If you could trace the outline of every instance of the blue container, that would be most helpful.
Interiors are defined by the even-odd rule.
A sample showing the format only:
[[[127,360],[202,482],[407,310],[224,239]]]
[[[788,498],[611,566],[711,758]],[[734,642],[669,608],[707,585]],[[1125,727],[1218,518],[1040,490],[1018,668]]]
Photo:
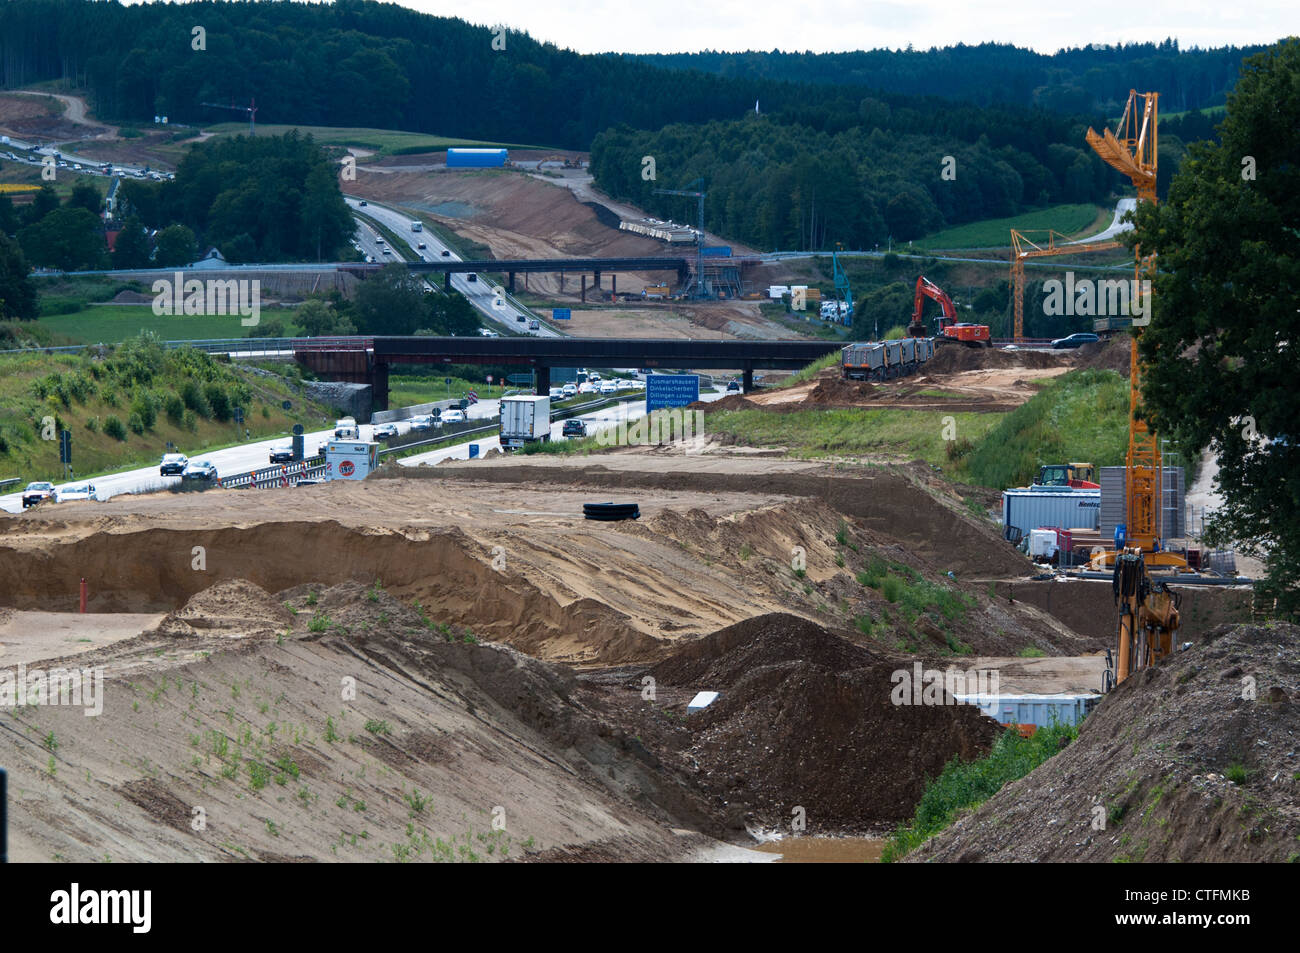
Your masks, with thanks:
[[[703,248],[701,252],[702,257],[709,258],[718,257],[727,258],[732,257],[732,250],[731,246],[709,246]]]
[[[448,148],[447,153],[447,168],[480,168],[503,167],[508,156],[507,149],[455,148]]]
[[[479,457],[479,444],[469,444],[469,459],[473,459]]]

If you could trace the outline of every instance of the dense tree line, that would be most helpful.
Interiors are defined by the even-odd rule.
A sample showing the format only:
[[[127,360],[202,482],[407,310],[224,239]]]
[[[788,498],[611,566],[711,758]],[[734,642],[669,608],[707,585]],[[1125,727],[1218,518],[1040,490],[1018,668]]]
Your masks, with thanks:
[[[10,0],[0,6],[0,80],[10,86],[57,78],[88,87],[99,117],[146,122],[163,113],[174,122],[205,123],[237,116],[203,103],[244,105],[256,97],[259,121],[399,128],[500,141],[586,148],[597,133],[621,122],[635,129],[740,117],[759,99],[764,112],[818,131],[841,132],[858,123],[859,103],[870,94],[893,110],[896,129],[925,130],[970,142],[987,133],[993,146],[1024,144],[1044,131],[1030,106],[1086,115],[1095,125],[1112,112],[1112,100],[1140,77],[1157,89],[1183,83],[1196,93],[1172,95],[1165,108],[1219,101],[1235,76],[1241,50],[1182,53],[1171,47],[1071,51],[1036,67],[1023,93],[990,95],[974,103],[953,103],[989,86],[1018,85],[989,63],[1038,57],[1006,47],[962,47],[925,54],[883,51],[853,55],[881,64],[871,70],[787,69],[726,74],[660,67],[633,57],[578,54],[515,32],[504,34],[505,49],[493,49],[493,31],[455,19],[432,17],[395,5],[353,0],[322,4],[256,2],[122,5],[88,0]],[[1106,76],[1106,96],[1031,95],[1038,85],[1052,86],[1058,76]],[[1140,54],[1169,69],[1133,74],[1124,70]],[[195,50],[194,27],[203,27],[203,50]],[[992,114],[978,107],[1006,103]],[[691,64],[708,69],[707,56]]]
[[[1037,105],[1057,111],[1119,115],[1131,88],[1162,91],[1161,109],[1181,111],[1220,105],[1236,81],[1242,58],[1260,51],[1261,46],[1182,50],[1175,39],[1164,42],[1089,46],[1067,49],[1048,55],[1010,45],[989,43],[922,50],[881,50],[828,53],[762,51],[640,55],[631,58],[656,65],[698,71],[733,79],[793,81],[865,87],[886,91],[964,99],[981,104]]]
[[[598,135],[592,145],[592,172],[603,189],[663,217],[694,223],[694,200],[654,194],[658,187],[678,188],[702,175],[708,195],[705,205],[705,227],[762,249],[829,248],[839,242],[853,249],[913,239],[948,225],[1011,215],[1031,206],[1104,200],[1116,184],[1113,174],[1088,150],[1068,143],[1083,143],[1082,129],[1040,115],[1045,137],[999,142],[974,130],[962,130],[969,138],[931,133],[918,116],[897,117],[884,102],[868,98],[854,112],[860,124],[833,134],[757,116],[735,121],[692,125],[676,124],[651,133],[619,127]],[[645,156],[654,157],[655,178],[646,178]]]
[[[166,265],[183,263],[163,245],[187,248],[196,240],[201,247],[217,246],[229,261],[335,260],[356,228],[337,185],[337,169],[312,138],[293,131],[281,136],[219,138],[193,146],[181,162],[174,179],[160,183],[128,179],[120,187],[123,206],[146,227],[160,230],[157,263]],[[185,234],[165,231],[171,226],[182,226],[190,231],[187,243]]]

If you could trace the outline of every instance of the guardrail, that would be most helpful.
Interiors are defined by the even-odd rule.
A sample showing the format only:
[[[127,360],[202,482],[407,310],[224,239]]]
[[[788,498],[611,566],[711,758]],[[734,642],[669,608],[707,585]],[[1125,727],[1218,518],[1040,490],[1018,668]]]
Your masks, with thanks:
[[[287,464],[275,465],[222,478],[217,481],[220,486],[227,489],[252,488],[263,488],[292,485],[294,478],[317,477],[324,475],[326,468],[324,457],[318,456]]]

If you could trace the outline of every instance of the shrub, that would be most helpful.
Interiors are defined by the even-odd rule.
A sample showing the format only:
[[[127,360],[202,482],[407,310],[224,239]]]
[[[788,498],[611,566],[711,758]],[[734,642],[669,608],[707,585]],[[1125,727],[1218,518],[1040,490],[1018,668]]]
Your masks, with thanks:
[[[180,396],[186,408],[193,413],[206,419],[211,416],[211,409],[203,391],[195,380],[186,380],[181,388]]]
[[[138,413],[132,412],[129,416],[127,425],[130,430],[138,435],[142,435],[145,429],[143,421]]]
[[[92,417],[85,421],[85,428],[93,433],[99,431],[99,422],[98,417]]]
[[[106,435],[120,441],[125,441],[127,438],[127,431],[121,420],[115,415],[110,415],[105,419],[103,430]]]
[[[197,428],[197,416],[193,410],[185,409],[183,416],[183,424],[186,430],[192,432],[196,432]]]
[[[156,401],[152,394],[147,392],[141,392],[133,402],[131,409],[133,417],[138,417],[142,424],[142,429],[151,429],[156,425],[157,409]]]
[[[169,421],[173,424],[178,426],[182,424],[186,408],[182,399],[177,394],[173,393],[167,396],[164,402],[164,411]]]
[[[232,413],[232,406],[228,393],[220,384],[213,382],[204,386],[203,394],[211,410],[211,415],[219,422],[225,422],[231,419]]]

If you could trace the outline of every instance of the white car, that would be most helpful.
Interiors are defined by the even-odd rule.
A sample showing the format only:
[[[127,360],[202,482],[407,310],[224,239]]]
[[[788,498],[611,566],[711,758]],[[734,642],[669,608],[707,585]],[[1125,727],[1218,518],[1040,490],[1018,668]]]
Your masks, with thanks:
[[[583,394],[598,393],[598,385],[590,381],[585,381],[577,388],[577,393]]]
[[[52,483],[46,482],[33,482],[28,484],[22,493],[21,500],[24,509],[48,500],[56,500],[56,492]]]
[[[619,388],[616,383],[612,381],[602,381],[599,385],[599,392],[602,394],[616,394]]]
[[[577,386],[572,383],[566,383],[561,389],[562,396],[565,398],[573,397],[577,394],[578,390]]]
[[[56,491],[55,500],[61,503],[82,500],[99,500],[93,483],[71,485]]]
[[[549,399],[554,400],[558,400],[563,398],[564,394],[562,388],[549,388]]]
[[[432,415],[416,415],[411,418],[409,424],[411,431],[426,431],[432,429],[437,425]]]
[[[458,409],[450,409],[443,411],[441,419],[445,423],[453,423],[464,422],[466,419],[465,413]]]
[[[188,464],[188,459],[185,454],[179,453],[165,453],[160,462],[160,476],[175,475],[180,475]]]
[[[385,423],[374,426],[373,436],[375,440],[392,438],[398,436],[399,431],[397,425],[393,423]]]

